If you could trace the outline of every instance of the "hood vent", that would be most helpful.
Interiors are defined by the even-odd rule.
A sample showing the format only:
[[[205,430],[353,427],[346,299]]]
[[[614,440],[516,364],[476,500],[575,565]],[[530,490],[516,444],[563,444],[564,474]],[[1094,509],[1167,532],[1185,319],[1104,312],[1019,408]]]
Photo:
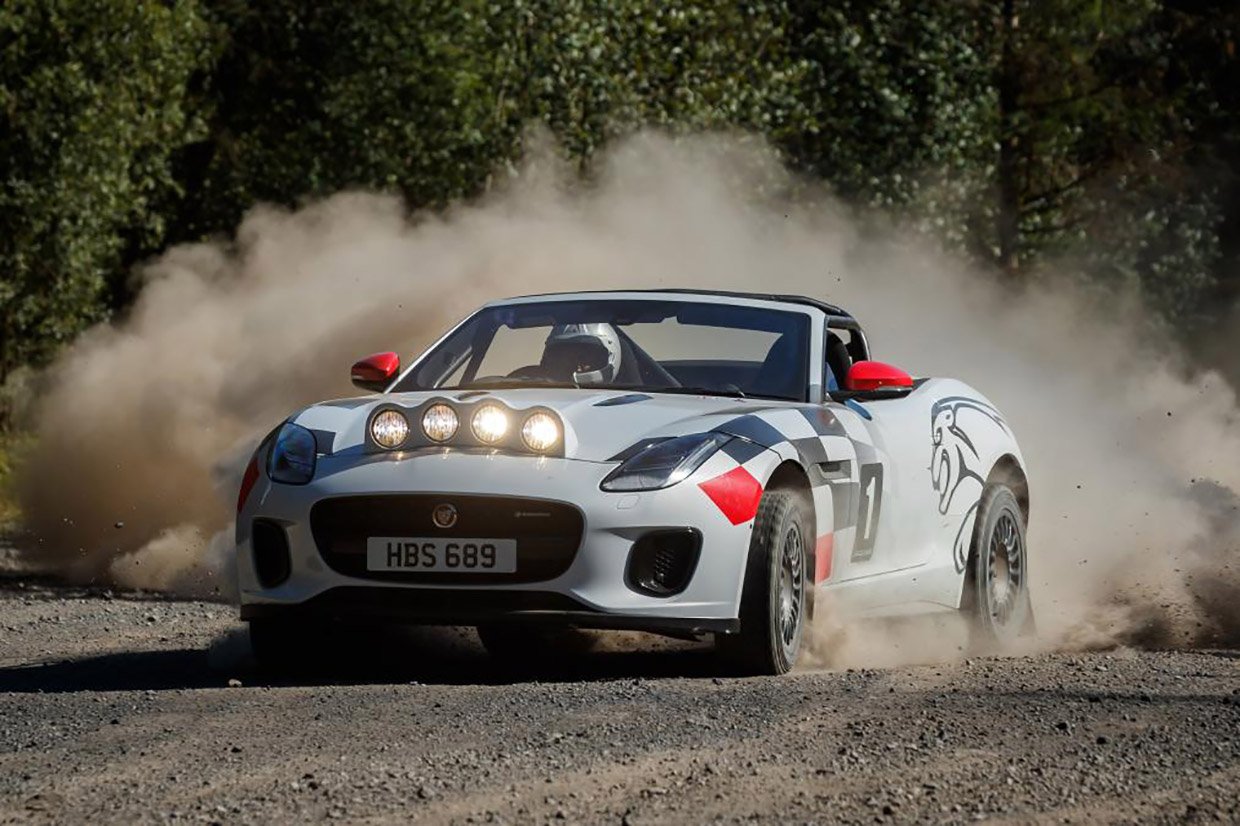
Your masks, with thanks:
[[[633,393],[620,396],[608,398],[595,403],[594,407],[603,407],[618,406],[630,404],[648,400],[653,398],[647,394],[637,393]]]

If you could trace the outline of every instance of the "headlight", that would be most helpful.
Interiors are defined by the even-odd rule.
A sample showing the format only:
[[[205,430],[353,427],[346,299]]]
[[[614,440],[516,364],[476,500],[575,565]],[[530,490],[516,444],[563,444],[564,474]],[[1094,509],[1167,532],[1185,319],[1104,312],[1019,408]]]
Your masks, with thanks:
[[[484,443],[493,444],[500,441],[507,432],[509,423],[507,414],[500,406],[493,404],[485,404],[474,413],[471,424],[475,436]]]
[[[307,484],[313,476],[316,462],[316,443],[313,434],[305,428],[292,423],[286,423],[281,428],[272,447],[268,460],[268,475],[273,481],[289,484]]]
[[[459,426],[459,419],[454,409],[445,404],[438,403],[427,408],[422,419],[422,428],[428,438],[436,442],[445,442],[455,434]]]
[[[527,447],[536,452],[543,452],[553,447],[560,439],[560,426],[556,418],[546,412],[536,412],[527,417],[522,428],[522,438]]]
[[[371,423],[370,429],[373,440],[382,447],[390,449],[397,448],[405,442],[409,432],[409,424],[405,416],[398,410],[390,409],[382,412],[375,416]]]
[[[660,442],[629,458],[607,476],[600,485],[602,489],[608,491],[639,491],[660,489],[672,486],[686,478],[696,470],[732,437],[722,433],[705,433],[675,438]]]

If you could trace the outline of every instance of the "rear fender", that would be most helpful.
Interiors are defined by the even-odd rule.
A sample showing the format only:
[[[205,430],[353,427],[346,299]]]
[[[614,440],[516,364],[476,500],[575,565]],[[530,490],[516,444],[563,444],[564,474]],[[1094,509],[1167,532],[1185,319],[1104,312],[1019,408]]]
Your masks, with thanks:
[[[1000,412],[978,393],[943,395],[930,406],[931,446],[930,476],[939,512],[956,526],[952,544],[953,559],[957,572],[963,573],[967,564],[982,493],[996,468],[1000,466],[1024,478],[1023,461],[1010,426]]]

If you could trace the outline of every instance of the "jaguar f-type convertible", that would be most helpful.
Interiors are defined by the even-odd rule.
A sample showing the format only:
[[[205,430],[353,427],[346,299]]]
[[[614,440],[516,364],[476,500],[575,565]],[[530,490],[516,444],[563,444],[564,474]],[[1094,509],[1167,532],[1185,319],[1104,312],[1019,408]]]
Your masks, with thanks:
[[[1030,497],[1023,460],[1006,418],[976,390],[951,378],[917,378],[871,358],[868,340],[852,315],[825,302],[798,296],[666,290],[540,295],[493,302],[467,317],[404,368],[397,353],[376,354],[352,365],[352,381],[371,395],[321,402],[296,412],[263,440],[243,474],[236,525],[241,611],[260,661],[274,661],[315,644],[319,630],[388,622],[475,626],[486,648],[499,657],[521,656],[567,629],[630,629],[714,639],[720,651],[747,673],[786,673],[802,652],[816,597],[860,618],[963,611],[981,638],[1004,643],[1032,624],[1026,539]]]

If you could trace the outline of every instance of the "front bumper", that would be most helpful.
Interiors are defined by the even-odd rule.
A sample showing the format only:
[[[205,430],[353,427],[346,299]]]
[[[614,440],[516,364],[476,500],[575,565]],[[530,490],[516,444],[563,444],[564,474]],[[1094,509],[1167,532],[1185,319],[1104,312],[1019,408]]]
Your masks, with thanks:
[[[739,630],[739,620],[685,617],[647,616],[600,612],[557,592],[527,590],[382,588],[367,586],[343,586],[327,590],[305,602],[294,605],[263,603],[242,604],[241,620],[274,619],[293,621],[347,623],[351,621],[368,621],[433,625],[474,625],[492,623],[516,623],[569,625],[577,628],[632,630],[680,634],[733,633]]]
[[[383,454],[320,457],[316,478],[305,487],[259,482],[238,519],[238,571],[243,619],[277,616],[347,619],[352,617],[431,624],[474,624],[499,621],[561,622],[582,627],[687,632],[736,631],[741,586],[752,523],[732,524],[696,484],[731,466],[723,457],[712,458],[690,478],[666,490],[637,493],[607,493],[598,485],[614,465],[574,460],[427,450],[417,454]],[[408,495],[432,493],[450,503],[453,497],[521,497],[571,505],[581,516],[580,543],[568,563],[551,576],[520,581],[471,581],[467,575],[452,575],[452,581],[395,581],[360,570],[342,574],[340,564],[330,563],[312,529],[310,515],[314,504],[341,497]],[[652,532],[692,528],[701,534],[701,551],[689,582],[680,593],[662,597],[641,592],[626,576],[635,542]],[[255,568],[251,527],[257,518],[280,526],[288,540],[290,564],[289,578],[273,587],[263,588]]]

